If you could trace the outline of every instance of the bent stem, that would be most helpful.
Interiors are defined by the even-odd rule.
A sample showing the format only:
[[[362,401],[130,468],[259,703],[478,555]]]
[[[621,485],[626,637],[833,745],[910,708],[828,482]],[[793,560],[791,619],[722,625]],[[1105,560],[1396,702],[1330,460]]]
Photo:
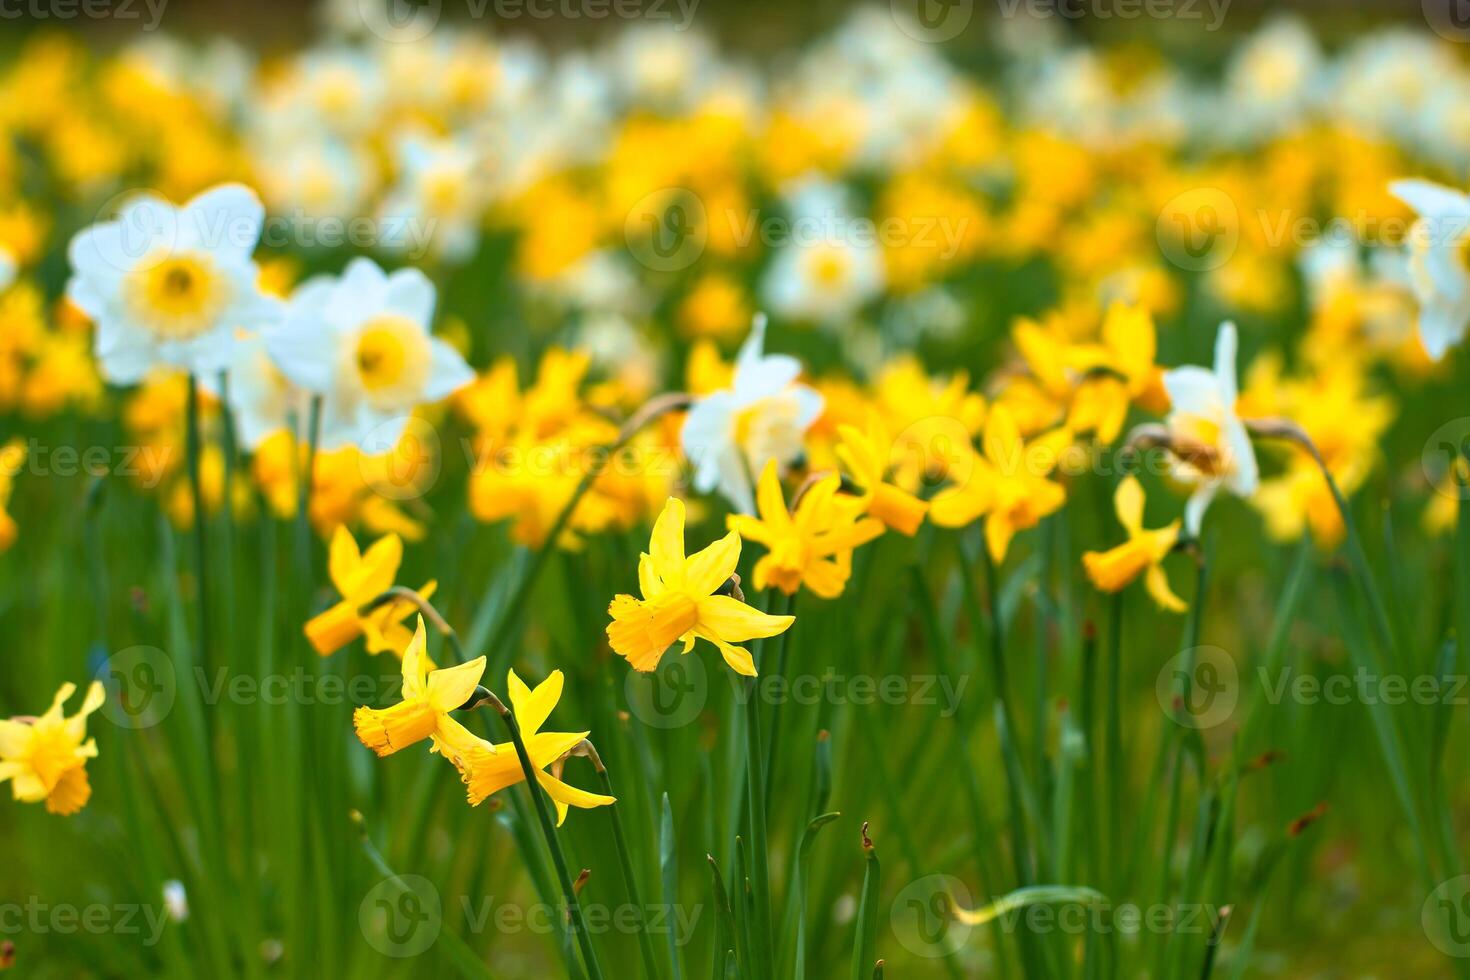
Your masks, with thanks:
[[[366,616],[385,605],[402,601],[412,605],[443,635],[454,651],[457,663],[463,663],[468,660],[457,633],[439,611],[416,590],[402,586],[394,586],[375,597],[359,608],[359,615]]]
[[[1365,597],[1372,612],[1371,621],[1380,649],[1390,660],[1392,669],[1405,669],[1402,651],[1384,599],[1375,579],[1347,501],[1318,447],[1304,430],[1290,420],[1268,419],[1252,423],[1253,434],[1292,442],[1308,453],[1321,472],[1343,522],[1345,543],[1359,592]],[[1430,892],[1438,885],[1437,876],[1422,830],[1426,822],[1420,808],[1430,809],[1421,780],[1408,762],[1411,756],[1404,744],[1405,735],[1379,701],[1368,705],[1368,711],[1398,799],[1412,830],[1424,885]],[[1364,658],[1364,667],[1382,673],[1381,665],[1366,662],[1371,655],[1347,636],[1349,652]],[[1446,861],[1452,860],[1451,855],[1439,855]]]
[[[647,980],[659,980],[660,975],[651,937],[648,932],[644,918],[645,908],[642,904],[617,802],[609,806],[615,845],[629,902],[635,910],[635,926]],[[584,740],[580,747],[593,764],[605,795],[615,798],[610,777],[595,747],[590,741]]]
[[[588,467],[565,506],[561,509],[518,584],[510,600],[505,606],[487,648],[493,651],[509,648],[509,641],[520,622],[520,616],[538,579],[558,541],[567,528],[580,502],[603,471],[601,464]],[[608,460],[623,449],[633,438],[651,423],[669,412],[687,407],[693,399],[685,393],[670,393],[652,399],[625,422],[616,439],[601,449],[598,456]]]
[[[558,839],[546,800],[538,781],[538,771],[532,763],[513,712],[492,692],[485,691],[486,700],[501,717],[513,743],[524,775],[526,788],[532,799],[564,895],[566,919],[570,930],[577,938],[586,970],[591,980],[602,980],[603,976],[582,912],[574,883]]]

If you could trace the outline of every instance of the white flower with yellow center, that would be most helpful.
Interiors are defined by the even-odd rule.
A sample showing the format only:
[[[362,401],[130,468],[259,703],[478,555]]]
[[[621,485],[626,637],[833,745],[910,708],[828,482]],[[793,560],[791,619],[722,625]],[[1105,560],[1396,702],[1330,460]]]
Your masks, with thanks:
[[[436,296],[433,284],[417,269],[402,269],[388,275],[369,258],[352,259],[340,277],[319,276],[302,283],[293,294],[282,323],[264,332],[265,345],[282,373],[295,385],[323,398],[321,445],[329,449],[357,443],[367,448],[395,445],[416,407],[441,400],[473,380],[474,373],[454,348],[429,334]]]
[[[466,140],[455,138],[433,138],[418,134],[405,136],[398,143],[399,180],[381,204],[382,245],[411,256],[428,248],[435,254],[455,261],[469,257],[478,243],[481,222],[488,200],[485,162]]]
[[[718,489],[741,513],[756,512],[751,474],[761,472],[772,459],[784,468],[802,455],[804,434],[822,413],[824,401],[818,392],[796,382],[802,371],[800,361],[788,355],[764,355],[765,317],[757,315],[751,333],[737,357],[731,388],[713,392],[700,400],[689,411],[681,435],[683,450],[695,469],[694,486],[704,494]]]
[[[140,381],[157,365],[171,365],[205,377],[227,368],[237,331],[266,325],[277,316],[277,305],[257,289],[258,270],[252,256],[261,234],[265,211],[253,191],[239,184],[225,184],[205,192],[178,209],[157,196],[144,195],[127,202],[115,219],[96,224],[75,235],[68,250],[73,275],[68,285],[68,297],[96,322],[96,354],[109,381],[126,385]]]
[[[1470,195],[1424,180],[1402,180],[1391,183],[1389,192],[1415,209],[1419,217],[1409,236],[1411,281],[1413,290],[1420,305],[1419,334],[1426,352],[1436,360],[1463,338],[1470,321]]]
[[[1205,511],[1222,486],[1244,499],[1254,494],[1259,482],[1258,467],[1249,435],[1236,410],[1238,391],[1236,368],[1238,337],[1234,323],[1222,323],[1216,341],[1213,370],[1190,365],[1164,372],[1163,383],[1172,403],[1166,422],[1175,459],[1173,477],[1194,488],[1185,510],[1185,526],[1190,536],[1198,536]]]
[[[838,236],[825,240],[794,243],[776,253],[763,285],[763,295],[770,309],[785,318],[823,323],[838,323],[849,318],[881,291],[883,283],[881,257],[873,244]]]
[[[245,449],[252,451],[277,432],[302,425],[309,414],[309,394],[290,381],[270,355],[261,334],[256,333],[239,338],[229,367],[227,387],[222,393],[233,417],[236,434]],[[218,395],[217,386],[206,381],[206,387]]]

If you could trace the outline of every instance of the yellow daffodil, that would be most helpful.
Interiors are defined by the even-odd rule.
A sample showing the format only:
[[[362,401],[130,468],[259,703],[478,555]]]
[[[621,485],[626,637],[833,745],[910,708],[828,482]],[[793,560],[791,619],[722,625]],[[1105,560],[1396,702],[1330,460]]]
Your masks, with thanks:
[[[1176,520],[1159,530],[1147,530],[1142,525],[1145,499],[1142,487],[1136,477],[1128,476],[1119,485],[1114,496],[1115,511],[1128,536],[1128,541],[1104,552],[1088,551],[1083,556],[1084,569],[1095,587],[1106,592],[1119,592],[1141,574],[1145,575],[1145,588],[1161,607],[1174,612],[1182,612],[1188,607],[1170,588],[1162,563],[1178,541],[1182,521]]]
[[[85,737],[86,719],[104,703],[105,695],[102,683],[93,681],[77,714],[67,717],[63,713],[63,706],[77,690],[73,683],[63,684],[46,713],[39,718],[0,720],[0,783],[10,780],[14,799],[24,802],[45,802],[47,811],[62,815],[72,815],[87,805],[91,791],[85,767],[86,760],[98,756],[96,741]]]
[[[1060,509],[1066,501],[1065,487],[1047,478],[1072,440],[1069,429],[1057,429],[1029,443],[1024,441],[1008,408],[996,404],[987,419],[982,441],[983,456],[974,453],[959,475],[962,481],[940,492],[931,504],[931,518],[938,526],[964,527],[982,516],[986,518],[985,537],[993,561],[1003,561],[1015,532],[1034,527],[1042,518]]]
[[[529,689],[513,670],[508,672],[507,687],[516,723],[541,786],[556,806],[558,827],[564,822],[569,807],[590,808],[616,803],[615,798],[588,792],[569,785],[559,778],[561,764],[572,750],[588,736],[588,732],[540,732],[541,727],[559,702],[565,680],[561,671],[555,671],[535,689]],[[470,805],[476,806],[495,793],[524,781],[525,775],[513,742],[493,744],[474,735],[453,719],[445,719],[445,735],[440,741],[439,750],[457,766],[467,787]]]
[[[1111,443],[1117,438],[1125,422],[1130,404],[1137,403],[1152,411],[1161,412],[1169,405],[1162,383],[1163,372],[1154,362],[1157,347],[1155,329],[1151,315],[1145,307],[1115,303],[1109,309],[1103,323],[1099,344],[1076,345],[1069,354],[1070,366],[1081,378],[1073,398],[1069,426],[1076,432],[1092,431],[1100,443]]]
[[[469,702],[483,674],[486,662],[483,656],[451,668],[433,669],[426,655],[426,633],[421,615],[414,633],[402,654],[402,702],[385,709],[358,707],[353,714],[354,729],[361,742],[380,756],[387,756],[416,743],[428,739],[452,741],[456,734],[448,714]]]
[[[841,478],[836,472],[813,483],[798,501],[794,514],[788,511],[774,461],[764,468],[757,489],[758,518],[747,515],[729,515],[728,526],[743,538],[764,545],[768,552],[755,564],[754,581],[758,591],[772,586],[791,596],[803,585],[821,598],[832,599],[841,594],[850,575],[852,550],[882,535],[885,526],[876,518],[861,516],[865,502],[838,494]]]
[[[13,493],[14,478],[24,464],[27,454],[27,447],[24,441],[17,437],[9,441],[0,451],[0,552],[6,551],[13,545],[17,535],[17,526],[9,511],[10,500]]]
[[[394,599],[364,614],[361,609],[393,586],[402,558],[402,540],[394,533],[377,540],[364,554],[347,528],[339,525],[332,538],[329,556],[329,576],[343,599],[306,623],[305,634],[319,654],[327,656],[361,635],[365,636],[368,652],[402,651],[412,638],[402,621],[415,609],[410,602]],[[437,583],[430,581],[417,591],[426,599],[433,594]]]
[[[894,444],[881,420],[874,415],[866,432],[850,425],[839,426],[841,442],[835,451],[853,481],[861,490],[866,512],[888,528],[913,537],[928,511],[928,504],[890,480],[891,461],[894,455]]]
[[[686,655],[699,637],[714,643],[732,669],[749,677],[757,674],[750,652],[734,644],[781,633],[794,622],[794,617],[765,615],[728,595],[718,594],[736,571],[741,549],[741,536],[734,531],[689,558],[684,553],[685,506],[681,500],[671,497],[655,523],[648,552],[640,557],[639,576],[642,599],[626,594],[615,596],[608,609],[613,621],[605,628],[613,651],[628,659],[635,671],[653,671],[672,643],[682,640]]]

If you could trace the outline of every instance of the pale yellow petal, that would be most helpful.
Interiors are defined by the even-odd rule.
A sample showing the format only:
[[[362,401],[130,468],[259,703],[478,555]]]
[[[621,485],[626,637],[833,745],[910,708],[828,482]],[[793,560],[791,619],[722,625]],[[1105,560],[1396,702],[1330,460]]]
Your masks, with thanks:
[[[711,594],[721,587],[735,572],[741,554],[741,535],[733,529],[725,536],[694,555],[687,561],[684,587],[690,595],[697,597]]]
[[[790,627],[794,621],[794,617],[789,615],[779,616],[763,613],[731,597],[716,595],[701,599],[698,604],[698,619],[701,635],[711,634],[732,643],[777,635]]]
[[[683,582],[684,554],[685,507],[683,500],[670,496],[656,521],[652,533],[649,552],[654,570],[666,587],[675,588]]]
[[[354,588],[355,580],[361,560],[360,550],[353,536],[345,525],[338,525],[333,534],[329,548],[329,577],[341,595]]]
[[[1148,570],[1145,576],[1145,588],[1153,599],[1163,608],[1172,612],[1181,613],[1187,610],[1187,604],[1172,591],[1162,565],[1153,565]]]
[[[539,731],[561,698],[564,686],[563,671],[555,670],[534,690],[530,690],[516,677],[516,683],[510,686],[509,690],[517,722],[523,734],[528,735]]]
[[[1114,500],[1116,513],[1121,524],[1131,537],[1136,536],[1142,527],[1145,498],[1142,486],[1136,477],[1129,475],[1120,482],[1115,492]]]
[[[458,709],[468,701],[482,679],[486,665],[486,658],[481,656],[465,663],[431,672],[427,679],[427,695],[430,705],[441,714]]]

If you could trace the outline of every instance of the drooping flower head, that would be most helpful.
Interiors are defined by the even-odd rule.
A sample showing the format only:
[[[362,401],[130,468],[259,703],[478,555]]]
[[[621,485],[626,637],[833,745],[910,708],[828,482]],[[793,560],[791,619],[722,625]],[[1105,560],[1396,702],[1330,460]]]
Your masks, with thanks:
[[[95,224],[74,236],[68,250],[72,273],[67,296],[96,322],[95,350],[105,376],[114,383],[131,384],[141,381],[154,366],[174,366],[205,377],[228,367],[237,331],[261,327],[277,317],[277,307],[258,290],[258,269],[252,257],[261,235],[265,211],[254,192],[240,184],[226,184],[205,192],[178,208],[154,195],[139,196],[123,206],[116,219]]]
[[[924,520],[929,504],[899,484],[893,471],[896,446],[880,416],[872,412],[866,430],[850,425],[839,426],[840,442],[835,451],[849,475],[862,493],[861,500],[866,513],[880,521],[886,527],[912,537]],[[923,473],[910,472],[911,477],[920,477]]]
[[[364,554],[345,525],[339,525],[333,534],[329,554],[329,576],[342,598],[330,608],[309,620],[305,626],[305,634],[320,655],[329,655],[360,636],[365,636],[368,651],[375,654],[385,651],[402,652],[413,636],[402,623],[415,608],[409,601],[394,599],[364,613],[362,609],[394,585],[402,557],[402,541],[398,534],[389,534],[375,542]],[[437,583],[431,580],[417,591],[425,600],[433,595]]]
[[[767,461],[773,459],[784,468],[801,455],[804,435],[822,412],[823,399],[815,390],[796,382],[803,368],[795,357],[763,354],[766,318],[757,315],[751,333],[738,355],[730,388],[716,391],[695,402],[686,419],[682,433],[683,452],[695,467],[694,485],[702,494],[717,490],[738,510],[746,514],[755,511],[750,474],[762,471]]]
[[[515,720],[540,785],[551,798],[556,809],[558,827],[564,822],[569,806],[589,808],[616,803],[615,798],[578,789],[560,780],[560,768],[567,755],[591,733],[587,732],[544,732],[540,730],[560,700],[564,683],[562,671],[554,671],[535,689],[529,689],[513,670],[509,670],[507,687]],[[446,719],[438,750],[456,765],[466,786],[469,803],[475,807],[495,793],[524,781],[525,775],[513,742],[493,744],[474,735],[453,719]]]
[[[484,655],[451,668],[432,669],[426,653],[427,640],[423,619],[419,616],[414,634],[404,650],[402,664],[402,702],[385,709],[358,707],[354,712],[353,721],[355,732],[362,743],[380,756],[387,756],[424,740],[453,738],[456,733],[451,727],[449,712],[459,709],[469,701],[482,677],[486,661]]]
[[[370,259],[359,257],[349,262],[341,277],[319,276],[302,283],[292,295],[282,322],[264,333],[267,347],[280,370],[296,385],[323,398],[321,442],[325,449],[360,443],[366,450],[380,452],[396,443],[416,407],[441,400],[474,380],[473,372],[454,348],[429,334],[436,298],[434,285],[417,269],[401,269],[389,275]]]
[[[1222,323],[1216,340],[1213,370],[1192,366],[1169,370],[1163,377],[1172,407],[1166,420],[1174,462],[1173,476],[1194,488],[1185,509],[1185,529],[1192,537],[1199,534],[1204,513],[1221,487],[1243,498],[1250,498],[1259,484],[1259,474],[1253,445],[1237,410],[1238,387],[1236,369],[1238,338],[1234,323]]]
[[[1143,527],[1143,519],[1145,498],[1143,489],[1136,477],[1130,475],[1120,482],[1114,496],[1115,511],[1128,536],[1128,541],[1104,552],[1088,551],[1083,555],[1084,569],[1095,587],[1106,592],[1119,592],[1142,573],[1149,593],[1160,606],[1171,611],[1181,612],[1188,607],[1170,588],[1162,563],[1178,541],[1181,522],[1177,520],[1158,530],[1148,530]]]
[[[985,424],[980,455],[972,453],[970,459],[952,474],[960,481],[937,494],[931,506],[931,520],[943,527],[963,527],[984,516],[987,547],[994,562],[1002,561],[1016,532],[1036,526],[1042,518],[1060,509],[1066,501],[1066,489],[1048,477],[1073,439],[1070,430],[1062,428],[1046,434],[1029,443],[1025,442],[1007,405],[993,405]]]
[[[63,706],[77,690],[73,683],[63,684],[46,713],[38,718],[0,720],[0,783],[10,780],[14,799],[24,802],[45,802],[48,812],[69,816],[83,809],[92,792],[85,768],[86,761],[97,756],[96,740],[86,738],[86,720],[106,700],[102,683],[93,681],[78,713],[69,717],[63,715]]]
[[[852,550],[881,536],[885,525],[873,517],[861,517],[865,504],[863,500],[838,494],[842,478],[834,472],[811,485],[798,501],[794,513],[788,511],[774,461],[769,462],[762,473],[758,487],[759,516],[729,515],[728,526],[743,538],[763,545],[768,552],[755,563],[754,582],[758,591],[773,586],[792,596],[803,585],[821,598],[832,599],[841,594],[851,573]]]
[[[735,573],[741,550],[741,536],[734,531],[688,558],[684,551],[685,506],[680,499],[670,498],[654,525],[649,550],[640,557],[639,576],[642,599],[622,593],[613,599],[608,610],[613,620],[606,628],[611,648],[639,671],[653,671],[670,645],[681,640],[686,655],[699,637],[716,644],[730,668],[746,676],[757,675],[750,652],[734,644],[778,634],[790,627],[795,617],[766,615],[729,595],[719,594]]]

